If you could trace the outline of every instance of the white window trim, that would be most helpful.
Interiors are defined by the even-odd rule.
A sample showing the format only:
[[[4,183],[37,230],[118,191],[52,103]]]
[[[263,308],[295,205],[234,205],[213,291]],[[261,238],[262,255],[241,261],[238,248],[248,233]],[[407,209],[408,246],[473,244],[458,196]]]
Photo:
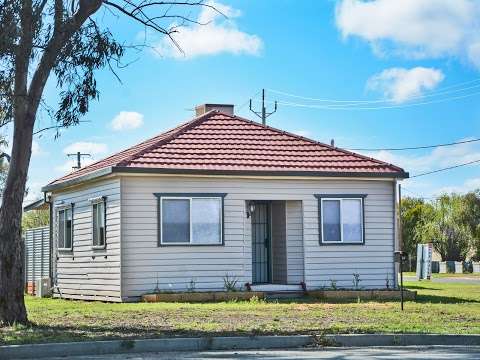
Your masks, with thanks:
[[[158,198],[160,203],[159,208],[159,215],[160,237],[160,244],[163,246],[175,245],[186,246],[215,246],[223,244],[223,201],[222,197],[205,197],[195,196],[191,197],[177,196],[163,196]],[[215,200],[219,201],[220,209],[220,231],[219,242],[211,243],[192,243],[193,232],[192,225],[192,203],[194,199]],[[190,234],[189,242],[163,242],[163,199],[184,200],[189,200],[189,236]]]
[[[107,214],[106,197],[102,196],[94,198],[88,200],[91,202],[91,227],[92,243],[91,248],[94,250],[101,250],[106,249],[107,239],[107,233],[106,228],[107,228],[106,224],[107,220],[106,215]],[[93,244],[94,238],[94,231],[95,233],[94,224],[94,205],[101,204],[99,203],[103,203],[104,207],[104,244],[102,245],[95,245]]]
[[[65,204],[61,203],[63,204],[55,207],[56,215],[56,240],[57,250],[60,251],[72,251],[73,249],[74,235],[74,220],[73,205],[71,204]],[[59,235],[60,213],[61,211],[65,211],[70,209],[72,221],[71,230],[71,246],[69,247],[59,247]],[[66,231],[66,226],[64,226],[64,243],[65,245]]]
[[[360,197],[326,197],[320,199],[321,207],[320,215],[321,229],[321,242],[324,244],[346,244],[359,245],[364,244],[364,202],[363,204],[364,198]],[[344,241],[343,234],[343,200],[360,200],[360,217],[361,233],[361,241]],[[324,201],[340,201],[340,241],[328,241],[324,240],[324,230],[323,225],[324,209],[323,205]]]

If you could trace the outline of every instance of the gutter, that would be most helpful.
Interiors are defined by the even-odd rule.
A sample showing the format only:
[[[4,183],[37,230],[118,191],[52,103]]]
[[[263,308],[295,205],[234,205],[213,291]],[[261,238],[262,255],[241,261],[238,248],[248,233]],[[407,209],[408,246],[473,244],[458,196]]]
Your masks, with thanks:
[[[108,175],[112,173],[112,167],[105,167],[107,168],[100,169],[84,175],[79,176],[75,178],[56,183],[49,184],[41,188],[41,191],[45,193],[51,191],[56,190],[70,186],[76,185],[85,181],[92,180],[104,176]]]
[[[116,173],[157,174],[174,174],[203,175],[258,176],[290,176],[294,177],[301,176],[326,177],[338,178],[341,177],[356,177],[379,178],[404,179],[409,177],[409,172],[376,173],[370,172],[343,172],[321,171],[281,171],[263,170],[259,171],[253,170],[221,170],[199,169],[172,169],[150,168],[142,168],[119,166],[114,166],[98,170],[75,178],[58,183],[55,183],[44,186],[41,190],[47,192],[79,184],[85,181],[92,180],[104,176]]]
[[[48,197],[46,192],[44,192],[44,202],[48,204],[49,206],[49,277],[53,283],[53,260],[52,262],[53,256],[53,208],[50,195]]]

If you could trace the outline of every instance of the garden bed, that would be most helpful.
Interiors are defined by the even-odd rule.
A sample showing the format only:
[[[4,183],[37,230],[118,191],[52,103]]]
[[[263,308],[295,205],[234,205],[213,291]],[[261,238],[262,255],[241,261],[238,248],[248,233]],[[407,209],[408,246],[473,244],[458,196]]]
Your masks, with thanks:
[[[142,296],[142,301],[145,302],[206,302],[244,300],[249,300],[255,297],[261,299],[265,296],[264,292],[229,292],[221,291],[219,292],[189,292],[167,293],[146,294]]]
[[[322,299],[350,299],[373,300],[398,300],[401,298],[401,294],[400,290],[314,290],[312,291],[308,291],[308,295],[315,298]],[[404,290],[404,300],[415,300],[417,293],[416,291]]]

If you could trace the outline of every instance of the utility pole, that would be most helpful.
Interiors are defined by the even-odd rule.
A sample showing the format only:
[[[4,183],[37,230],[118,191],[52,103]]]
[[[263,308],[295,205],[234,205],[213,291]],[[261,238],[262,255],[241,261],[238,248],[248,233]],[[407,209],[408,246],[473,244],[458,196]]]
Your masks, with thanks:
[[[86,156],[91,157],[91,154],[78,152],[76,153],[71,153],[67,154],[68,157],[75,156],[77,159],[77,166],[73,166],[72,169],[77,170],[81,168],[81,160],[82,156]]]
[[[266,126],[266,119],[271,115],[277,111],[277,101],[275,101],[274,106],[274,110],[270,112],[266,112],[265,101],[265,89],[262,89],[262,107],[261,111],[257,111],[253,110],[252,105],[252,99],[250,99],[250,111],[251,111],[260,118],[262,119],[262,124]]]

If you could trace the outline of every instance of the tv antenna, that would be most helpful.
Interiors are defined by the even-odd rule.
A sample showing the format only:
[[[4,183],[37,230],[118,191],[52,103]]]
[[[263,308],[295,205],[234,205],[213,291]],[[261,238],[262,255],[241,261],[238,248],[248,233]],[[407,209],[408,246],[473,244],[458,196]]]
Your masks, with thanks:
[[[77,159],[77,166],[73,166],[72,168],[73,170],[77,170],[81,168],[81,161],[82,157],[91,157],[91,154],[88,153],[84,153],[79,152],[75,153],[71,153],[67,154],[68,157],[75,156]]]
[[[253,110],[252,105],[252,99],[250,99],[250,111],[251,111],[260,118],[262,119],[262,124],[266,126],[266,119],[271,115],[277,111],[277,101],[274,102],[274,110],[270,112],[266,112],[265,101],[265,89],[262,89],[262,107],[261,111],[257,111]]]

